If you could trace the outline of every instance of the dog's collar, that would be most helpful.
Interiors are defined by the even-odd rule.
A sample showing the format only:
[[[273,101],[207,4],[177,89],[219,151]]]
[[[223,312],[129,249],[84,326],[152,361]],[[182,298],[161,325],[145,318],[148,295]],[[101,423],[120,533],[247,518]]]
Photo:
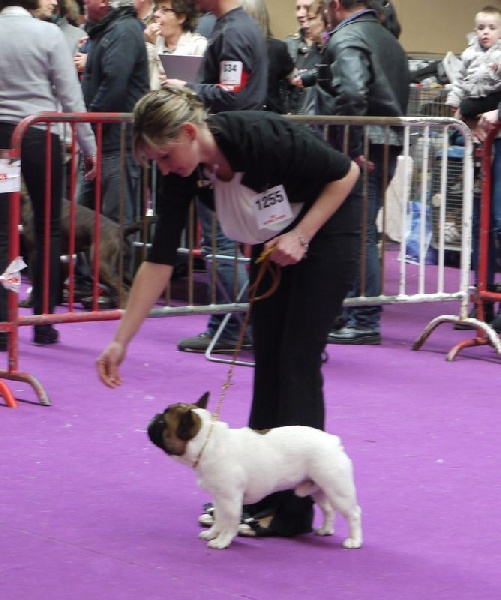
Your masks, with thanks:
[[[209,441],[211,435],[214,428],[215,423],[217,420],[217,414],[211,414],[211,421],[209,429],[205,440],[193,464],[192,463],[192,468],[196,469],[202,457],[204,451]]]

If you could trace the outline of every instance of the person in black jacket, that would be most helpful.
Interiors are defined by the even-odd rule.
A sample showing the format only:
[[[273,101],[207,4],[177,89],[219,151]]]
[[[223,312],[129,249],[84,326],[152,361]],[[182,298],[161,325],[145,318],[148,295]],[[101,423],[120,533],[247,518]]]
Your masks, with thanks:
[[[177,248],[190,202],[201,181],[210,183],[215,209],[225,233],[238,241],[252,245],[250,284],[254,283],[259,266],[255,262],[265,249],[271,250],[270,259],[281,268],[280,282],[276,292],[252,305],[251,316],[254,339],[255,365],[252,404],[248,426],[258,430],[294,424],[323,429],[325,412],[321,366],[328,330],[351,285],[358,264],[360,195],[349,194],[358,178],[359,168],[346,156],[336,151],[306,128],[271,112],[242,111],[224,112],[209,116],[195,96],[187,89],[167,88],[147,94],[134,109],[135,154],[140,159],[155,160],[165,177],[164,195],[150,252],[137,273],[124,314],[113,339],[97,360],[98,375],[103,383],[112,388],[122,383],[119,367],[125,357],[127,346],[171,278]],[[292,490],[271,495],[257,505],[246,507],[251,516],[257,513],[264,517],[245,522],[240,534],[252,536],[293,536],[311,531],[313,515],[312,498],[298,498]],[[257,291],[258,297],[271,288],[271,275],[266,273]]]
[[[381,24],[379,16],[379,0],[327,0],[330,21],[334,28],[330,34],[330,39],[323,54],[325,64],[318,76],[317,114],[352,116],[378,116],[399,117],[405,115],[408,99],[410,80],[406,53],[393,34]],[[366,254],[364,292],[365,297],[378,297],[381,292],[381,270],[377,248],[378,234],[376,219],[384,198],[384,187],[389,184],[395,172],[397,160],[403,145],[403,133],[400,129],[370,126],[367,132],[369,140],[368,155],[364,156],[364,128],[351,126],[349,140],[349,153],[359,166],[367,169],[368,195],[366,217],[364,225],[366,233]],[[346,307],[340,322],[333,323],[333,331],[329,334],[328,341],[334,344],[351,344],[375,345],[381,343],[380,322],[382,309],[380,305]],[[343,128],[337,128],[337,137],[333,137],[333,142],[343,148]],[[360,281],[356,281],[351,294],[356,297],[360,296],[362,288]]]
[[[315,114],[316,106],[316,90],[314,86],[317,82],[318,72],[318,65],[322,63],[322,55],[327,37],[328,25],[325,10],[325,5],[324,0],[313,0],[308,8],[307,17],[312,44],[308,55],[303,64],[304,68],[299,70],[292,83],[304,92],[302,105],[296,112],[300,114]]]

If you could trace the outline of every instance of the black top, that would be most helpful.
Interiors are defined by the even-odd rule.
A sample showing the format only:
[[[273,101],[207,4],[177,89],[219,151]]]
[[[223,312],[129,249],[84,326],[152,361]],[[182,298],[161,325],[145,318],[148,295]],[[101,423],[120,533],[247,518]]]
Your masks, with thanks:
[[[327,183],[341,179],[350,171],[351,160],[317,137],[305,126],[295,124],[280,116],[270,112],[236,111],[209,116],[208,124],[218,146],[234,171],[243,173],[242,184],[258,193],[282,184],[291,203],[304,202],[303,209],[296,221],[309,209]],[[170,174],[162,179],[162,188],[157,208],[159,217],[152,246],[148,255],[148,262],[174,265],[182,231],[186,223],[190,200],[197,194],[204,203],[211,203],[212,190],[197,187],[202,175],[196,172],[185,179],[175,174]],[[294,228],[295,222],[287,228]]]
[[[286,98],[290,84],[287,78],[294,70],[294,63],[289,53],[285,42],[269,36],[267,40],[268,68],[268,90],[266,102],[266,109],[280,114],[285,114],[288,110]]]

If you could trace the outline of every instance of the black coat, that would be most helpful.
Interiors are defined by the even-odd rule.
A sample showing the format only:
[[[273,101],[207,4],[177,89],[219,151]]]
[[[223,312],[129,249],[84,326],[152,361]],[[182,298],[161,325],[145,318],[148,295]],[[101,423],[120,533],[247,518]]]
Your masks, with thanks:
[[[288,105],[287,98],[290,85],[287,77],[294,71],[294,63],[288,51],[287,44],[283,41],[269,36],[267,40],[268,70],[268,86],[266,104],[266,109],[280,114],[284,114],[288,112]]]

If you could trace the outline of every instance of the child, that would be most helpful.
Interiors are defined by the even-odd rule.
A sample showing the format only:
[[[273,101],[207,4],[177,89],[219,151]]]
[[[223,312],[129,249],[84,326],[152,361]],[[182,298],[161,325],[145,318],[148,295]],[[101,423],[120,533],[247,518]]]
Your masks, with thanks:
[[[501,101],[501,10],[487,5],[475,17],[475,36],[466,50],[462,53],[462,65],[447,99],[447,104],[456,108],[455,118],[474,122],[483,113],[497,109]],[[501,227],[501,139],[497,138],[494,145],[494,159],[491,172],[492,185],[488,250],[488,265],[486,277],[487,289],[495,289],[496,258],[499,246]],[[478,278],[480,210],[479,199],[477,195],[474,199],[473,216],[473,243],[472,264],[475,271],[475,278]],[[501,332],[501,312],[495,316],[493,303],[485,303],[484,308],[484,318],[496,331]],[[455,328],[463,328],[461,324]],[[477,316],[474,311],[471,316]]]
[[[476,14],[475,21],[475,34],[469,45],[462,54],[461,58],[462,64],[457,76],[452,83],[451,89],[447,97],[446,104],[455,108],[455,117],[459,119],[475,119],[479,114],[496,108],[501,101],[501,11],[497,8],[488,5]]]

